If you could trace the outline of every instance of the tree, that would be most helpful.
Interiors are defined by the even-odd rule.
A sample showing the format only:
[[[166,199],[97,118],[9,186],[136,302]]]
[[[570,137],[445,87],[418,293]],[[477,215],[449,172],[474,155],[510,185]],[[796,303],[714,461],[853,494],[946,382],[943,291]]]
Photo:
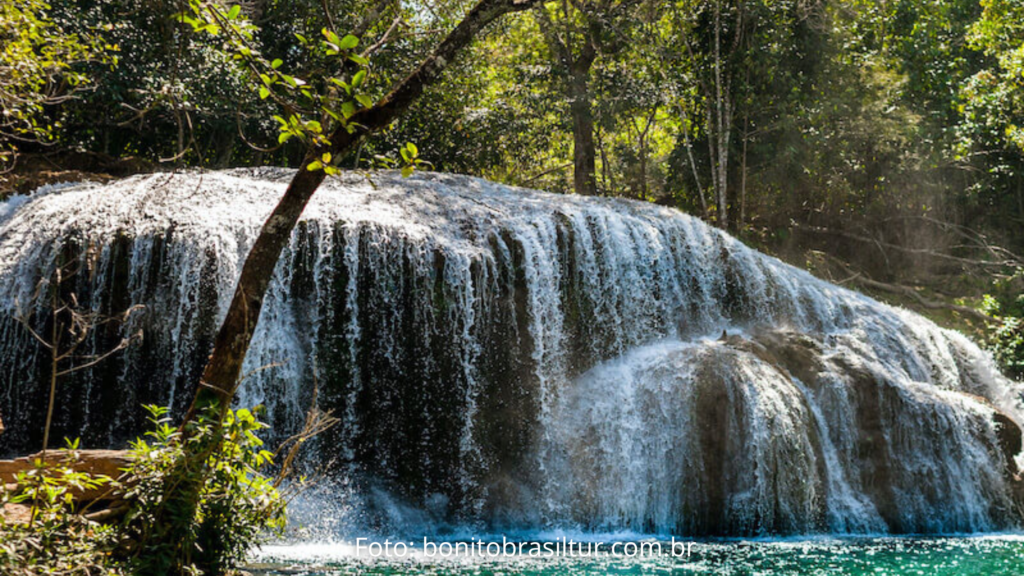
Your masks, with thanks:
[[[327,136],[310,138],[305,161],[289,184],[284,195],[263,226],[245,262],[231,303],[214,342],[214,347],[203,374],[195,399],[185,421],[193,417],[198,409],[211,404],[217,405],[222,413],[226,413],[237,386],[243,361],[258,322],[265,294],[278,259],[307,203],[328,174],[331,160],[350,152],[364,138],[388,126],[408,109],[421,95],[426,87],[438,81],[447,66],[486,25],[507,14],[529,9],[537,0],[480,0],[428,57],[380,100],[350,115]],[[205,11],[213,16],[203,26],[215,25],[226,31],[223,19],[228,15],[239,16],[235,7],[224,14],[217,5],[194,2],[196,15]],[[355,48],[350,35],[331,43],[340,48]],[[321,132],[307,122],[305,129],[317,136]]]
[[[587,0],[571,1],[564,0],[560,3],[540,4],[535,12],[538,25],[553,57],[557,74],[564,86],[565,93],[569,101],[574,140],[573,157],[575,193],[582,195],[597,195],[594,125],[590,84],[592,67],[599,55],[615,53],[622,45],[619,29],[625,25],[626,17],[635,6],[639,4],[639,0]]]
[[[959,130],[961,138],[960,146],[962,155],[966,157],[978,156],[984,158],[996,185],[990,188],[1005,191],[1004,196],[1017,213],[1019,223],[1024,223],[1024,40],[1024,4],[1010,0],[982,0],[983,14],[971,27],[967,37],[971,47],[988,57],[987,65],[970,78],[961,88],[959,109],[963,116]]]
[[[254,26],[243,15],[239,6],[227,8],[215,1],[190,0],[189,11],[179,17],[197,31],[221,37],[231,56],[252,74],[260,97],[280,103],[284,115],[278,117],[281,141],[298,140],[306,146],[305,157],[281,199],[264,224],[245,260],[235,291],[192,402],[176,438],[182,448],[168,473],[176,481],[158,496],[160,504],[144,521],[160,528],[146,540],[145,546],[173,551],[178,565],[187,566],[194,551],[188,544],[195,520],[200,512],[211,458],[226,441],[221,432],[240,379],[241,368],[260,316],[263,301],[278,260],[304,208],[326,177],[336,171],[336,160],[354,150],[361,140],[390,125],[421,96],[426,88],[439,80],[443,71],[486,25],[505,15],[530,8],[536,0],[480,0],[428,56],[376,103],[361,89],[368,74],[366,57],[355,51],[360,39],[351,33],[340,37],[329,25],[322,30],[323,41],[314,43],[300,34],[299,41],[308,48],[328,56],[337,56],[337,65],[328,76],[304,79],[281,72],[283,60],[264,58],[254,44]],[[417,149],[410,145],[401,151],[408,170],[416,165]],[[161,573],[155,569],[142,572]]]
[[[806,89],[819,59],[820,46],[814,46],[822,14],[822,4],[791,1],[771,2],[760,0],[686,0],[672,4],[666,33],[658,44],[666,64],[673,67],[677,76],[688,80],[693,87],[678,86],[673,97],[679,120],[682,153],[703,207],[710,204],[716,224],[723,228],[741,228],[745,220],[751,155],[756,154],[755,141],[784,135],[785,118],[794,113],[794,103],[807,94]],[[697,142],[707,145],[703,159],[694,152]],[[703,182],[708,182],[714,198],[705,201]],[[675,57],[671,54],[674,46],[682,46],[681,54]],[[699,173],[706,169],[706,178]]]
[[[10,0],[0,4],[0,80],[0,168],[15,161],[16,144],[33,143],[47,143],[53,139],[59,126],[45,117],[46,108],[69,100],[86,87],[89,78],[76,67],[86,62],[105,59],[105,48],[95,36],[67,33],[55,24],[46,12],[51,8],[42,0]]]

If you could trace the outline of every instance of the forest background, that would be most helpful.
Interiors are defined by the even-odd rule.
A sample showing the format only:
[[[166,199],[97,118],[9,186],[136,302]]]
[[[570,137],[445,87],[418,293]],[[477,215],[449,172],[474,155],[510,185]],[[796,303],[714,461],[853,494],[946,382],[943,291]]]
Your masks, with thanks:
[[[340,169],[370,169],[411,164],[554,192],[623,197],[673,206],[728,230],[746,242],[827,279],[919,311],[946,326],[961,329],[992,349],[1010,375],[1024,377],[1024,233],[1024,0],[556,0],[503,19],[490,26],[401,119],[330,163]],[[186,16],[190,3],[174,0],[12,0],[0,8],[0,198],[50,182],[111,179],[141,172],[271,165],[300,166],[308,149],[300,138],[285,138],[279,100],[253,82],[243,60],[214,34],[199,34]],[[245,0],[236,14],[255,24],[250,44],[290,78],[331,78],[338,59],[302,48],[330,31],[359,31],[360,95],[376,100],[456,24],[471,4],[465,0]]]

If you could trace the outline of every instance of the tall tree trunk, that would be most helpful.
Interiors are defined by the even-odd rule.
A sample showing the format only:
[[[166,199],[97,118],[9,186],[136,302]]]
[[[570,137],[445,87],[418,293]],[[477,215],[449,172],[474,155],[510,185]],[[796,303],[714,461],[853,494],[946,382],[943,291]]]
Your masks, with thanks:
[[[609,182],[609,170],[608,159],[601,131],[599,130],[595,130],[595,140],[598,154],[602,161],[600,175],[601,173],[601,178],[602,188],[607,191],[613,189]]]
[[[579,55],[574,54],[567,39],[570,35],[568,29],[563,34],[556,30],[556,24],[541,4],[536,12],[536,21],[549,48],[566,75],[565,87],[570,104],[570,113],[573,126],[574,148],[574,191],[581,195],[597,195],[595,159],[594,126],[589,80],[591,68],[597,56],[596,39],[600,26],[592,20],[581,33],[583,37]],[[564,18],[569,18],[569,3],[564,3],[562,7]]]
[[[596,153],[594,141],[594,124],[589,87],[589,76],[592,59],[588,59],[574,65],[570,79],[571,114],[573,123],[574,147],[574,189],[577,194],[591,196],[597,194],[596,179]]]
[[[747,174],[747,158],[748,130],[749,124],[747,115],[745,114],[744,119],[743,136],[741,158],[741,176],[740,187],[739,210],[737,229],[741,231],[745,224],[746,204]]]
[[[637,140],[639,152],[638,157],[640,172],[639,199],[644,200],[648,197],[649,191],[647,171],[648,159],[647,149],[648,137],[651,128],[652,128],[657,111],[657,107],[654,107],[649,116],[646,117],[643,129],[641,129],[634,119],[630,120],[637,133]]]
[[[708,207],[705,193],[700,181],[698,168],[694,158],[691,142],[689,136],[689,130],[687,122],[684,117],[683,126],[684,145],[687,151],[689,161],[698,193],[703,217],[707,219],[708,213]]]
[[[1017,195],[1018,213],[1022,220],[1024,220],[1024,178],[1018,178],[1017,187]]]
[[[723,118],[718,132],[718,164],[717,168],[719,185],[718,204],[719,219],[718,226],[724,229],[729,229],[728,198],[728,166],[730,151],[729,151],[731,131],[728,121],[729,105],[728,95],[726,94],[722,103],[723,110],[721,114]]]
[[[717,144],[716,185],[717,209],[717,226],[727,230],[729,226],[728,209],[728,155],[729,134],[728,119],[729,113],[728,90],[723,88],[723,80],[721,67],[721,0],[716,0],[714,16],[714,57],[716,121]]]
[[[713,119],[713,108],[712,101],[713,95],[708,94],[706,98],[705,113],[705,130],[707,138],[711,188],[714,194],[711,200],[711,205],[717,207],[720,187],[717,168],[718,164],[717,151],[717,133]]]
[[[308,171],[305,167],[322,150],[312,150],[307,155],[307,159],[293,178],[280,201],[264,224],[245,262],[232,300],[216,338],[195,397],[184,421],[188,422],[203,405],[215,404],[223,415],[229,407],[239,381],[243,361],[247,352],[259,318],[265,294],[279,257],[308,201],[326,177],[323,171]],[[339,127],[332,135],[330,150],[336,158],[353,150],[362,138],[387,126],[410,107],[426,87],[436,82],[445,68],[463,48],[469,44],[478,32],[488,24],[506,14],[527,9],[539,0],[481,0],[428,57],[384,98],[373,107],[359,112],[350,119],[351,125],[359,127],[353,133]]]

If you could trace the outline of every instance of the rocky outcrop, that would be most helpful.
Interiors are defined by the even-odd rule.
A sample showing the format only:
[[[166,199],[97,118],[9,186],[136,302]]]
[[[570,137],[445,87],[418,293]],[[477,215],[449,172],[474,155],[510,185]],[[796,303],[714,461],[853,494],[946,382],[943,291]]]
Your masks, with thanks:
[[[764,329],[747,336],[731,335],[722,338],[727,345],[753,354],[782,372],[814,389],[819,389],[825,376],[840,377],[849,387],[857,406],[858,437],[857,451],[866,464],[863,476],[864,488],[871,496],[881,515],[892,528],[898,531],[904,528],[897,525],[896,498],[892,491],[891,472],[892,464],[887,457],[882,418],[886,415],[883,403],[896,400],[886,398],[887,388],[876,375],[846,356],[840,355],[825,357],[823,343],[808,334],[786,329]],[[986,398],[962,391],[954,391],[965,397],[984,405],[991,410],[996,439],[996,448],[1002,453],[1005,463],[1004,478],[1012,484],[1018,508],[1024,509],[1024,480],[1015,460],[1024,446],[1021,426],[1013,417]]]

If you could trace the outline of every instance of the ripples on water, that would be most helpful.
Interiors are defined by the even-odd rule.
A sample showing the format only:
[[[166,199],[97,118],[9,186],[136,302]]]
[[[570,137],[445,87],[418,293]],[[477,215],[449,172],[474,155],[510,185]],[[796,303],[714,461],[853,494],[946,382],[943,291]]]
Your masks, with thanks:
[[[496,558],[464,557],[441,560],[423,558],[422,550],[403,559],[373,559],[355,556],[353,546],[341,544],[305,544],[290,546],[268,546],[256,556],[250,571],[259,576],[297,575],[326,576],[353,574],[482,575],[513,575],[560,576],[591,574],[635,574],[751,576],[758,575],[921,575],[949,576],[956,575],[1017,576],[1024,574],[1024,536],[986,536],[947,538],[881,538],[727,541],[704,541],[696,543],[690,558],[675,558],[670,555],[642,558],[626,558],[619,556],[585,559],[559,557],[553,558],[501,557]]]

